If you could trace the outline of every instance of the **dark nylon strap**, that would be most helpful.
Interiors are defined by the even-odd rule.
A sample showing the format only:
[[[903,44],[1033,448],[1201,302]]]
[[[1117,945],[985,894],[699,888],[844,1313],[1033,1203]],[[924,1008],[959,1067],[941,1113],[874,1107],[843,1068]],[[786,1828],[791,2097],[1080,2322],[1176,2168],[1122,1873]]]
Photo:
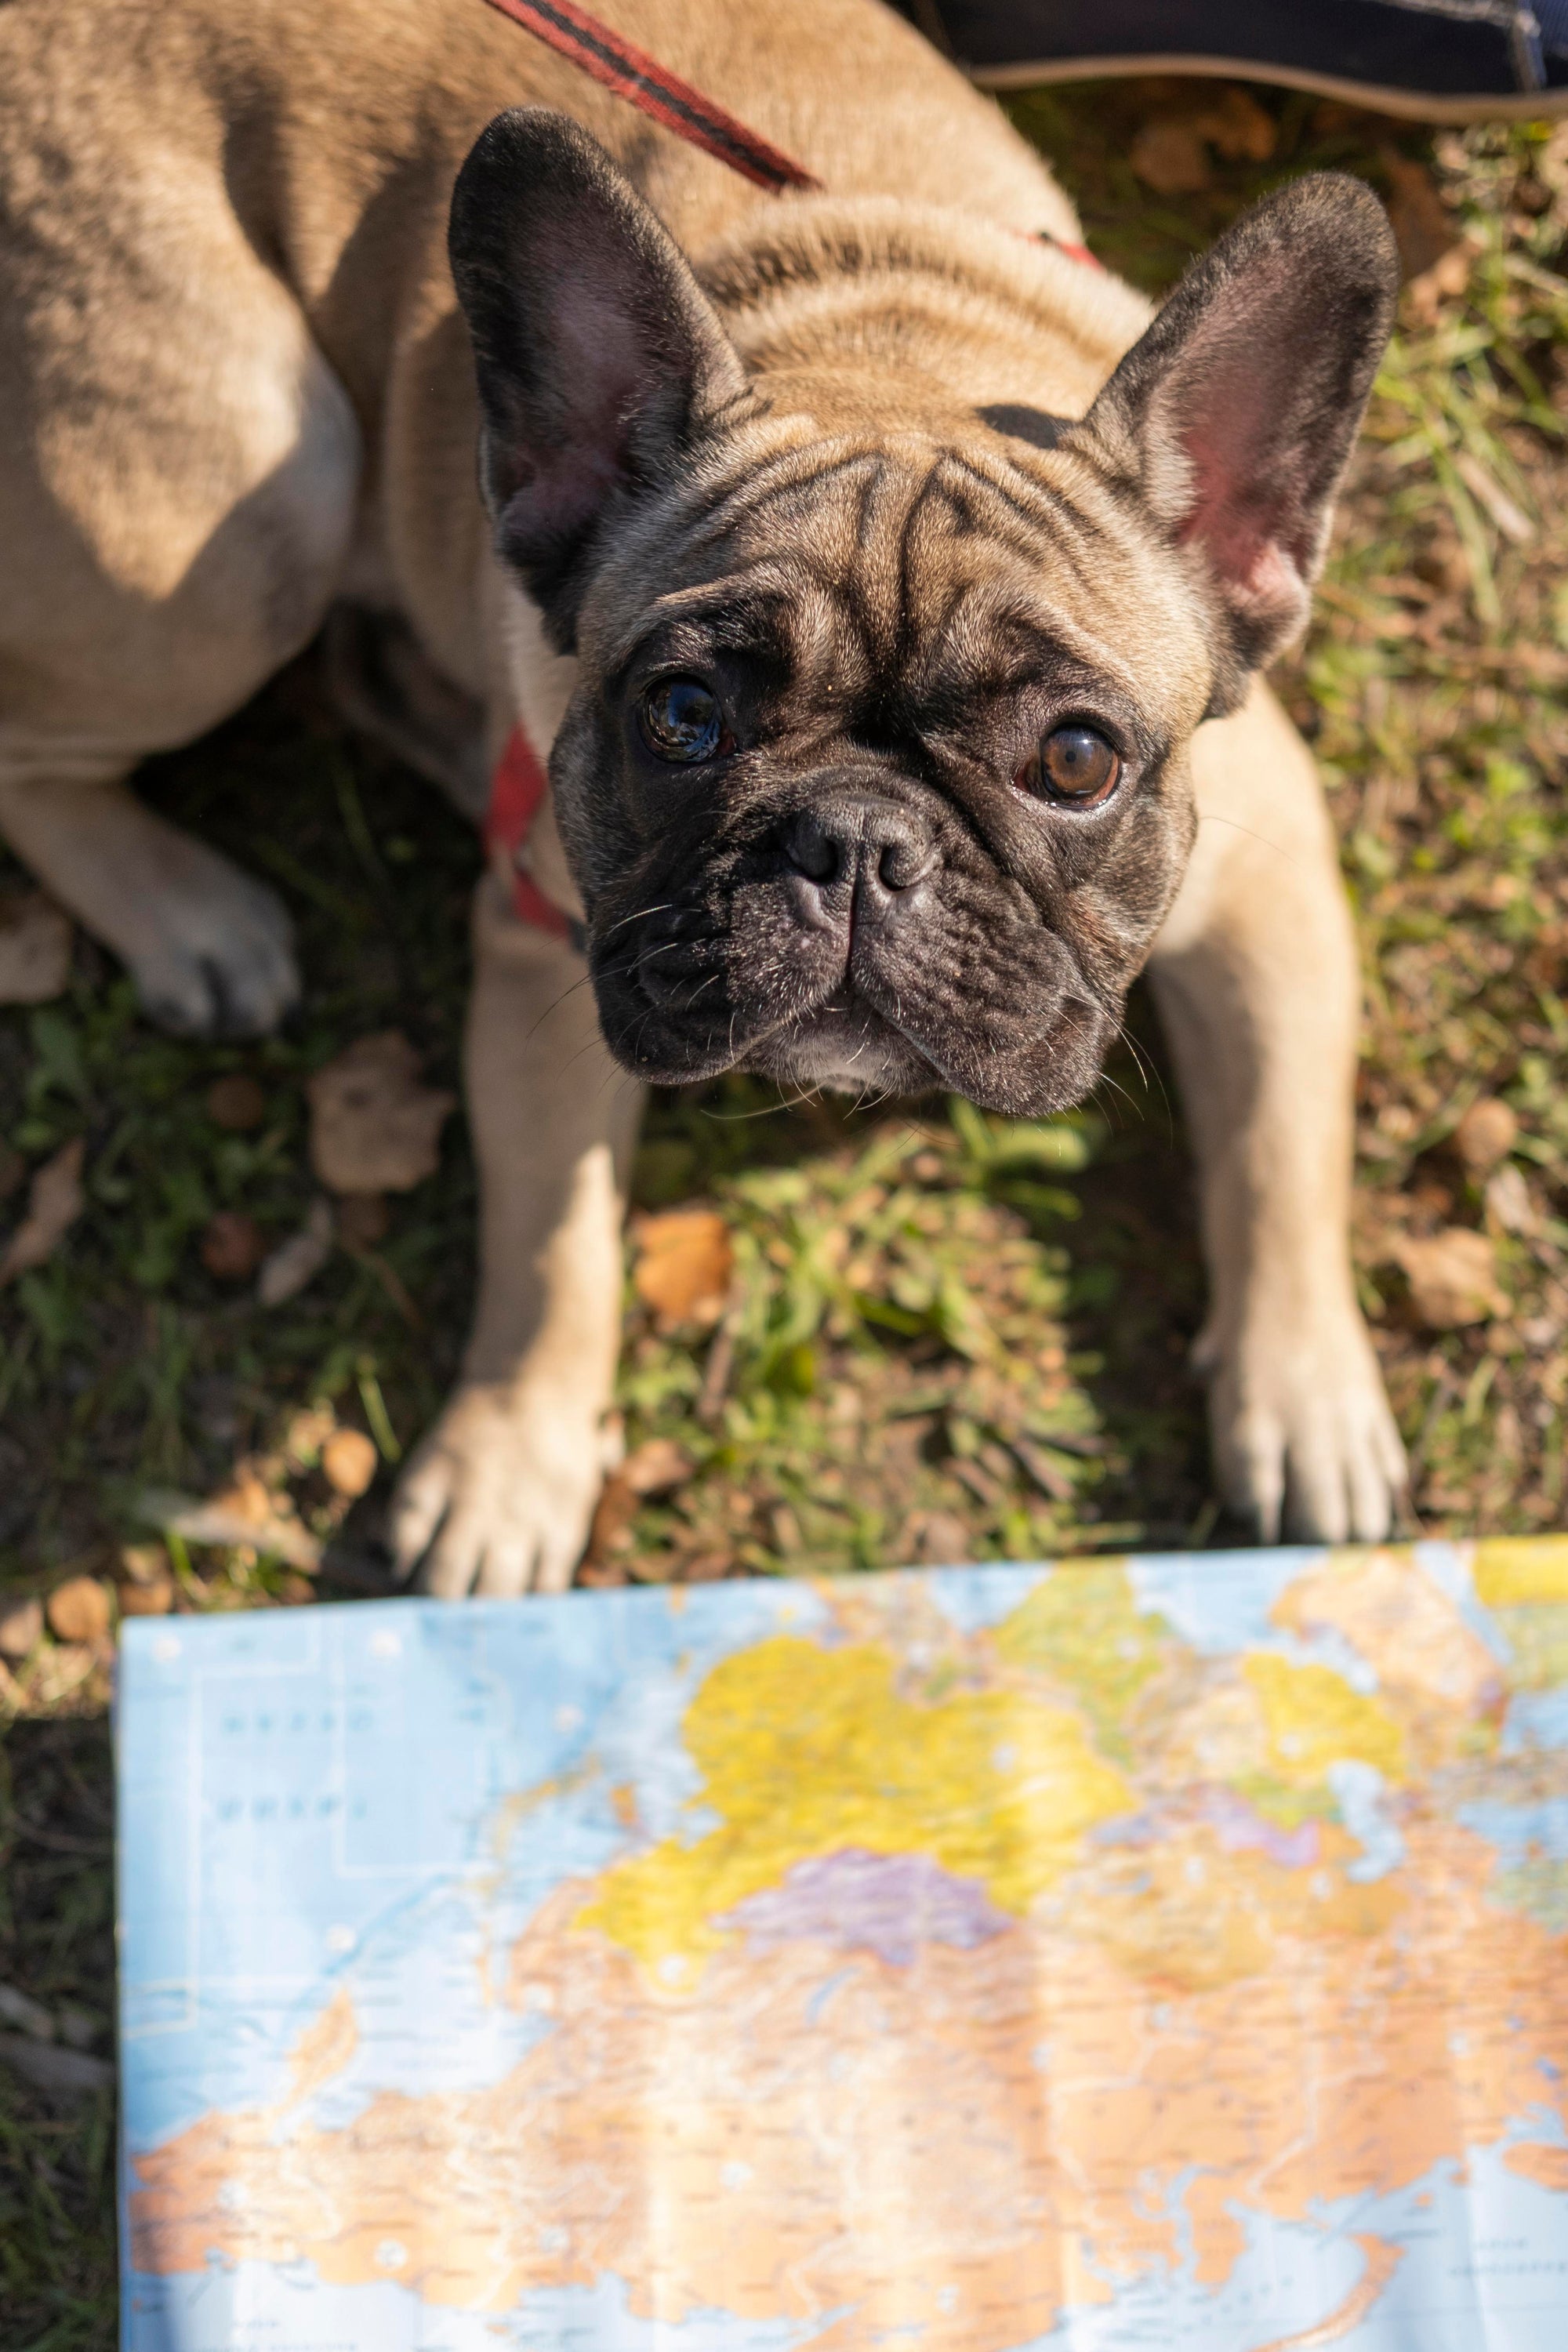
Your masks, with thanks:
[[[758,185],[778,194],[786,188],[821,189],[822,182],[573,0],[487,0],[489,5],[674,134],[698,147]]]

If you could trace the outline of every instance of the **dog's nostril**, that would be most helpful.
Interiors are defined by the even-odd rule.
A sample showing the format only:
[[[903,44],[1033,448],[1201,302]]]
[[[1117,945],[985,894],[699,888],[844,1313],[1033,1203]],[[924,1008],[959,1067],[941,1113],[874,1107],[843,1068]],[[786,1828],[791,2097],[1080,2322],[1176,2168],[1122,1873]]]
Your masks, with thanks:
[[[839,872],[843,854],[841,842],[813,815],[804,815],[795,822],[784,841],[785,852],[795,868],[811,881],[821,885],[832,882]]]
[[[884,887],[891,892],[901,892],[915,887],[930,870],[931,859],[929,846],[914,840],[896,839],[883,845],[877,865],[878,877]]]

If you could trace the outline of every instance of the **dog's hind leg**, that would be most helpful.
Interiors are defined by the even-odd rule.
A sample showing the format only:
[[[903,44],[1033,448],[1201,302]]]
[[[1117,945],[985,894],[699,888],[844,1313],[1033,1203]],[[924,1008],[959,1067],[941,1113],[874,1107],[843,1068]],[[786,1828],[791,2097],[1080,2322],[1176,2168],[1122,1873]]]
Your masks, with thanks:
[[[0,262],[0,834],[83,926],[124,960],[150,1014],[186,1034],[258,1034],[274,1025],[299,992],[287,914],[270,891],[141,804],[124,781],[143,755],[191,740],[234,710],[315,633],[341,573],[354,522],[360,437],[346,395],[313,346],[291,298],[223,215],[169,247],[170,284],[148,286],[148,268],[127,268],[120,311],[109,289],[99,337],[70,339],[68,286],[51,305]]]
[[[1272,1541],[1283,1531],[1311,1538],[1377,1540],[1387,1534],[1405,1480],[1404,1456],[1355,1295],[1349,1241],[1354,1082],[1361,995],[1354,941],[1327,812],[1310,755],[1272,696],[1260,684],[1237,716],[1201,729],[1192,746],[1201,826],[1189,872],[1150,962],[1156,1000],[1171,1043],[1199,1166],[1202,1225],[1212,1305],[1195,1358],[1211,1378],[1210,1412],[1217,1467],[1225,1496]]]

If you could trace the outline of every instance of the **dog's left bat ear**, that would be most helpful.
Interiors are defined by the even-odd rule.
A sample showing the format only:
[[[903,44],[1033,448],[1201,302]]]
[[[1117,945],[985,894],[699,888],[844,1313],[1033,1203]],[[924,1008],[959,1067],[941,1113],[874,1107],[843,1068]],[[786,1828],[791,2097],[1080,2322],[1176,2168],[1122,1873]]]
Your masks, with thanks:
[[[1146,507],[1172,540],[1191,552],[1218,619],[1214,716],[1237,706],[1248,674],[1297,635],[1308,618],[1310,587],[1324,553],[1331,508],[1392,325],[1399,281],[1397,253],[1384,209],[1363,183],[1342,174],[1317,174],[1294,183],[1247,214],[1189,270],[1151,327],[1123,360],[1073,436],[1119,478],[1131,478]]]
[[[745,389],[746,376],[719,319],[674,240],[598,143],[564,115],[531,108],[504,112],[488,126],[467,158],[454,188],[448,241],[453,277],[473,341],[482,423],[480,476],[501,556],[521,572],[562,647],[570,648],[584,582],[605,527],[626,500],[663,478]]]

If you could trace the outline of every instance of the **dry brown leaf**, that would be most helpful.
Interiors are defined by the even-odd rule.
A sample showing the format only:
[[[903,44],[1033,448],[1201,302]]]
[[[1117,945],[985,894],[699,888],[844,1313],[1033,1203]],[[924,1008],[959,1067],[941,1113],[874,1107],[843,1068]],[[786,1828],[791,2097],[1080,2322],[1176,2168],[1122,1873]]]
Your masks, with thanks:
[[[50,1631],[61,1642],[90,1644],[106,1637],[112,1617],[107,1589],[97,1578],[82,1575],[67,1580],[49,1595],[46,1608]]]
[[[1460,244],[1460,233],[1454,215],[1443,203],[1430,172],[1420,163],[1401,154],[1392,145],[1384,144],[1378,154],[1390,185],[1387,207],[1405,281],[1419,279]]]
[[[42,1604],[36,1596],[0,1600],[0,1658],[17,1664],[28,1655],[41,1637],[44,1622]]]
[[[69,919],[39,890],[0,897],[0,1003],[30,1004],[48,1002],[62,993],[68,982],[74,934]]]
[[[119,1556],[121,1579],[142,1584],[154,1584],[170,1571],[169,1555],[161,1541],[122,1545]]]
[[[78,1137],[51,1158],[33,1176],[27,1214],[13,1233],[0,1258],[0,1286],[45,1263],[86,1205],[81,1181],[85,1145]]]
[[[640,1218],[634,1229],[639,1251],[632,1276],[637,1293],[655,1312],[659,1329],[716,1322],[723,1311],[732,1267],[732,1246],[723,1218],[710,1210],[682,1209]]]
[[[622,1465],[619,1475],[632,1493],[643,1498],[669,1493],[689,1481],[694,1466],[684,1450],[669,1438],[651,1438],[636,1447]]]
[[[169,1613],[174,1605],[175,1588],[173,1577],[166,1574],[148,1581],[126,1581],[118,1588],[121,1617],[163,1615]]]
[[[266,1255],[266,1241],[256,1221],[243,1212],[221,1211],[214,1214],[204,1232],[200,1246],[201,1263],[215,1279],[229,1282],[248,1282]]]
[[[1200,103],[1180,111],[1162,111],[1144,123],[1131,140],[1128,158],[1137,177],[1158,194],[1171,195],[1200,193],[1214,184],[1209,148],[1229,162],[1266,163],[1274,153],[1279,132],[1272,117],[1245,89],[1233,86],[1208,93]]]
[[[1213,175],[1209,157],[1196,124],[1189,119],[1162,118],[1144,124],[1132,140],[1128,159],[1136,176],[1157,194],[1170,195],[1198,193],[1211,185]]]
[[[1473,1102],[1459,1120],[1453,1136],[1453,1146],[1468,1172],[1478,1176],[1486,1174],[1510,1153],[1517,1139],[1520,1122],[1510,1107],[1498,1097],[1483,1097]]]
[[[1430,1329],[1448,1329],[1476,1324],[1507,1311],[1509,1304],[1498,1283],[1494,1245],[1485,1235],[1467,1228],[1450,1227],[1428,1238],[1403,1237],[1393,1245],[1391,1255],[1409,1282],[1412,1305],[1418,1319]]]
[[[1226,161],[1262,163],[1272,158],[1278,141],[1278,125],[1265,109],[1244,89],[1228,85],[1219,94],[1215,101],[1204,107],[1194,120],[1195,128]]]
[[[321,1454],[321,1470],[334,1491],[344,1496],[354,1499],[365,1493],[374,1479],[379,1459],[375,1445],[367,1434],[351,1428],[339,1428],[327,1439]]]
[[[306,1087],[311,1112],[310,1146],[311,1164],[320,1181],[334,1192],[360,1194],[407,1191],[436,1171],[441,1129],[457,1101],[448,1090],[426,1088],[419,1079],[419,1055],[401,1031],[388,1031],[356,1042],[316,1074]]]

